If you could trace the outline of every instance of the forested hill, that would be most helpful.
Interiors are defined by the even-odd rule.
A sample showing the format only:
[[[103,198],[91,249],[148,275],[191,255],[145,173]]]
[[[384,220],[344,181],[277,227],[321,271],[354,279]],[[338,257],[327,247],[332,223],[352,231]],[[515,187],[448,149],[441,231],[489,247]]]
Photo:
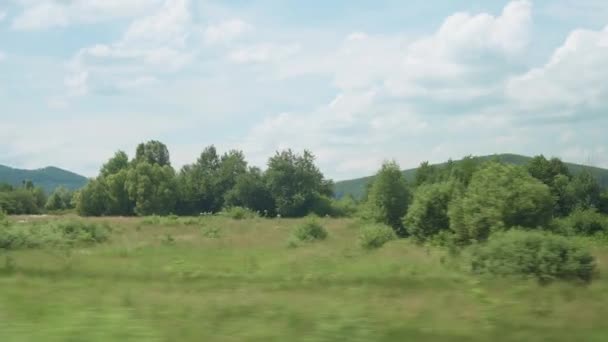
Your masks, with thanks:
[[[75,190],[81,188],[87,183],[88,179],[85,177],[69,171],[54,167],[50,167],[34,170],[29,170],[17,169],[1,165],[0,166],[0,183],[7,183],[14,186],[20,186],[24,180],[28,180],[33,181],[34,185],[42,187],[48,194],[61,185],[62,186],[71,190]]]
[[[366,185],[373,180],[373,176],[355,179],[336,182],[334,190],[336,197],[340,198],[349,194],[356,198],[360,198],[364,194]],[[592,173],[601,185],[604,188],[608,187],[608,170],[600,168],[570,163],[565,163],[573,174],[575,174],[586,168]],[[498,155],[493,155],[474,157],[475,160],[481,162],[495,158],[503,162],[516,165],[525,165],[533,158],[525,156],[513,154],[496,154]],[[402,171],[408,181],[413,181],[414,179],[417,168]],[[447,163],[434,164],[440,167]],[[459,161],[455,161],[457,164]]]

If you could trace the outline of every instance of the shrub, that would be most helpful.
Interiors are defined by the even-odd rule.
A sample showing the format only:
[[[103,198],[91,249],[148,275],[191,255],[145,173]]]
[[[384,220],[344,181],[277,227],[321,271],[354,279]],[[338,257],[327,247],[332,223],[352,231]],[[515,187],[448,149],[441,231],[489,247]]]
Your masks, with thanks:
[[[147,216],[142,219],[142,223],[146,225],[159,225],[161,222],[161,217],[157,215],[153,215],[151,216]]]
[[[397,238],[397,236],[394,231],[390,226],[382,224],[369,224],[362,227],[360,231],[359,240],[361,247],[368,249],[374,249],[382,247],[386,243]]]
[[[553,226],[555,232],[565,235],[582,235],[589,236],[601,233],[608,233],[608,216],[600,214],[596,209],[575,209],[568,217],[555,220]]]
[[[54,224],[54,229],[60,233],[64,240],[70,244],[85,243],[101,243],[107,241],[109,238],[109,226],[89,222],[79,221],[59,221]]]
[[[258,217],[259,215],[251,210],[247,208],[236,206],[232,207],[226,208],[220,213],[220,215],[231,218],[237,220],[248,219],[252,219]]]
[[[442,231],[449,230],[450,222],[448,215],[448,205],[454,192],[455,184],[446,182],[445,183],[427,184],[423,184],[416,189],[413,202],[410,206],[406,215],[403,220],[404,225],[411,236],[418,241],[422,242],[436,235]]]
[[[213,226],[209,226],[207,227],[203,227],[201,230],[203,237],[215,239],[220,237],[220,229],[217,227]]]
[[[527,228],[546,227],[551,221],[554,201],[547,186],[531,176],[521,167],[493,162],[489,162],[474,174],[466,191],[463,196],[456,196],[450,203],[448,212],[451,230],[455,232],[460,243],[465,244],[472,242],[484,241],[494,232],[507,230],[519,226]]]
[[[473,249],[472,258],[472,270],[476,273],[485,273],[505,276],[512,275],[519,276],[534,277],[541,281],[547,281],[558,279],[581,280],[587,282],[591,280],[595,271],[595,261],[590,252],[576,242],[565,237],[545,232],[535,231],[512,230],[502,233],[497,233],[491,236],[488,242]]]
[[[325,228],[314,218],[310,218],[305,222],[301,225],[297,226],[293,233],[294,238],[300,241],[310,242],[318,240],[322,240],[326,239],[328,234]]]
[[[100,243],[109,239],[109,229],[107,226],[93,223],[78,221],[58,221],[56,222],[50,222],[0,226],[0,248],[9,250],[16,249],[47,247],[72,246],[80,244],[87,244]]]
[[[0,209],[0,227],[4,226],[8,226],[8,224],[9,224],[7,219],[6,214],[2,209],[1,207]]]

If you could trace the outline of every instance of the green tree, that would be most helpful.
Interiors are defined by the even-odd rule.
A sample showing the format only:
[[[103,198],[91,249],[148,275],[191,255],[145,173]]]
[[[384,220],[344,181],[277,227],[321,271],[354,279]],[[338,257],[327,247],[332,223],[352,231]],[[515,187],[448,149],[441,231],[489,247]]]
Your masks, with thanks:
[[[439,175],[438,171],[436,167],[432,165],[427,161],[421,163],[419,167],[416,169],[415,176],[414,185],[417,187],[424,184],[430,184],[436,182]]]
[[[450,204],[449,213],[451,229],[456,233],[458,240],[462,243],[468,243],[473,240],[480,241],[487,239],[491,232],[507,229],[516,226],[531,228],[546,226],[552,218],[553,198],[547,186],[531,176],[526,170],[520,167],[493,162],[489,162],[474,174],[466,191],[461,198],[457,198]]]
[[[572,191],[568,190],[569,184],[571,182],[572,176],[567,166],[559,158],[554,158],[547,160],[542,154],[533,158],[526,166],[528,172],[534,177],[548,186],[555,200],[554,213],[557,216],[567,216],[572,210],[574,206]]]
[[[266,179],[268,188],[275,202],[277,213],[283,216],[290,217],[295,217],[304,216],[312,211],[316,201],[320,200],[323,196],[329,197],[333,195],[333,183],[324,179],[323,175],[314,162],[315,158],[309,151],[304,151],[302,155],[295,154],[292,150],[278,152],[268,160],[268,168],[266,172]]]
[[[127,169],[129,166],[129,160],[128,156],[125,152],[121,151],[117,151],[114,156],[103,165],[100,171],[100,175],[103,177],[108,177],[115,174]]]
[[[107,175],[104,182],[107,184],[107,189],[109,197],[108,208],[109,214],[114,215],[129,216],[134,214],[135,203],[130,197],[127,188],[127,180],[129,172],[129,168],[124,168]]]
[[[130,169],[127,175],[126,182],[126,188],[130,199],[135,205],[135,213],[142,216],[155,214],[160,215],[165,215],[174,212],[177,196],[175,174],[174,170],[169,165],[151,164],[147,162],[139,162],[136,166]]]
[[[266,215],[274,215],[275,207],[275,202],[268,188],[263,174],[259,168],[251,167],[247,173],[237,175],[235,184],[230,191],[227,192],[225,196],[225,202],[227,206],[239,206],[248,208]]]
[[[599,201],[598,209],[601,213],[606,214],[608,215],[608,190],[605,190],[601,193]]]
[[[73,196],[72,192],[67,189],[63,187],[58,187],[49,197],[45,205],[45,209],[53,211],[57,210],[70,209],[72,208],[72,196]]]
[[[87,185],[78,192],[76,198],[76,209],[80,216],[102,216],[108,214],[108,204],[110,200],[110,197],[108,193],[107,185],[102,177],[101,179],[93,179],[88,182]]]
[[[597,208],[600,203],[601,187],[589,170],[585,169],[575,176],[574,176],[568,187],[569,196],[575,199],[575,207],[584,209]]]
[[[375,177],[362,212],[363,217],[379,223],[383,223],[392,227],[398,235],[405,237],[406,233],[402,223],[402,218],[406,214],[410,200],[410,193],[408,185],[397,163],[393,162],[385,162]]]
[[[151,164],[155,164],[161,166],[170,166],[170,157],[169,152],[165,144],[155,140],[154,140],[139,144],[136,150],[135,163],[139,163],[144,162]]]
[[[442,231],[450,229],[450,220],[448,214],[448,206],[452,199],[455,192],[459,193],[463,191],[463,187],[457,182],[441,182],[443,183],[427,184],[423,185],[417,188],[414,194],[414,198],[403,221],[405,227],[410,235],[419,241],[424,241]]]
[[[178,212],[184,214],[197,214],[203,212],[220,212],[222,201],[218,198],[223,195],[220,190],[219,177],[221,162],[215,146],[208,146],[200,155],[196,163],[184,166],[181,170],[178,179],[180,198],[177,205]]]

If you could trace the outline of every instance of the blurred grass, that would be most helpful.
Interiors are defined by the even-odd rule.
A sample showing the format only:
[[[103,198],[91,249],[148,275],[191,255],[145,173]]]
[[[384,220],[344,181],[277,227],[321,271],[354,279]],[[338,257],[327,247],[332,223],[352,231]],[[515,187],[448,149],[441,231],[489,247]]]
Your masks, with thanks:
[[[266,219],[233,220],[226,218],[210,216],[198,218],[163,219],[111,218],[88,219],[107,223],[113,227],[110,241],[100,245],[74,248],[70,253],[45,249],[11,251],[0,256],[0,341],[407,341],[605,341],[608,334],[608,282],[601,277],[588,286],[560,282],[542,286],[533,281],[498,278],[477,278],[470,275],[462,264],[439,249],[417,246],[406,240],[393,241],[378,250],[367,251],[358,246],[358,224],[350,219],[319,219],[329,232],[327,240],[293,249],[286,246],[289,235],[302,220]],[[607,247],[594,243],[593,248],[599,262],[600,274],[606,274]],[[25,219],[53,220],[57,217]]]

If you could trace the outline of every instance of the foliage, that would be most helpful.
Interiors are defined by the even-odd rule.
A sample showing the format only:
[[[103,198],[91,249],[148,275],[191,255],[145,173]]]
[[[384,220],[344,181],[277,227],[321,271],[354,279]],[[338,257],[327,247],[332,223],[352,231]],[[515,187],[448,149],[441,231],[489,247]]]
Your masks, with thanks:
[[[378,223],[373,224],[367,224],[361,227],[359,235],[359,243],[363,248],[368,249],[374,249],[382,247],[386,243],[397,238],[397,237],[392,227]]]
[[[262,171],[258,168],[252,167],[245,173],[241,173],[236,176],[234,186],[225,194],[225,206],[242,206],[261,213],[265,216],[273,216],[275,209],[275,203],[265,181]]]
[[[397,163],[393,162],[385,162],[380,170],[375,177],[374,181],[370,189],[367,200],[364,206],[362,213],[363,218],[379,223],[383,223],[392,227],[398,235],[404,236],[406,233],[402,223],[402,218],[407,211],[410,200],[410,194],[408,185],[401,172]]]
[[[589,251],[574,241],[565,237],[545,232],[514,230],[496,234],[491,237],[486,244],[473,248],[472,263],[473,272],[500,275],[531,276],[543,281],[558,279],[563,279],[591,281],[595,271],[595,260]]]
[[[247,173],[247,164],[241,151],[231,151],[219,157],[214,146],[208,146],[201,154],[196,163],[183,167],[179,174],[178,181],[181,196],[178,205],[178,212],[188,214],[196,214],[202,212],[220,212],[224,204],[225,199],[236,185],[238,180]],[[249,206],[254,204],[249,191],[253,191],[258,195],[256,184],[252,185],[254,189],[249,188],[248,178],[244,186],[240,183],[240,187],[231,194],[229,205]],[[260,198],[262,205],[267,205],[267,198]]]
[[[454,199],[450,205],[448,213],[450,220],[450,228],[456,233],[458,241],[465,244],[474,241],[482,241],[488,238],[491,232],[503,230],[516,226],[531,228],[547,226],[551,219],[553,207],[553,200],[548,187],[529,175],[526,170],[520,167],[493,162],[489,162],[473,175],[470,185],[462,197]]]
[[[174,170],[168,165],[162,166],[158,164],[150,164],[146,162],[140,162],[133,168],[129,170],[126,181],[126,186],[129,198],[135,205],[135,213],[139,215],[148,215],[155,214],[164,215],[173,212],[177,196]]]
[[[301,224],[297,226],[293,232],[293,237],[297,240],[305,242],[311,242],[319,240],[323,240],[327,238],[328,234],[326,229],[320,224],[318,220],[313,217],[311,217]]]
[[[228,217],[237,220],[248,219],[252,219],[260,216],[255,212],[247,208],[236,206],[233,207],[229,207],[224,209],[220,214],[222,216]]]
[[[58,247],[100,243],[107,241],[109,237],[109,227],[103,225],[90,222],[69,220],[70,221],[38,222],[33,222],[25,224],[0,225],[0,249],[12,250],[17,249],[49,247]]]
[[[601,214],[595,209],[587,209],[577,208],[568,217],[555,220],[554,225],[554,230],[559,233],[565,235],[578,235],[591,236],[600,233],[608,233],[608,216]]]
[[[584,169],[573,178],[567,189],[571,197],[575,199],[575,207],[586,209],[592,208],[596,208],[600,205],[601,188],[597,180],[588,169]]]
[[[336,217],[354,217],[358,212],[359,208],[359,204],[352,196],[348,195],[343,197],[338,200],[333,200],[331,204],[332,206],[332,212],[331,216]]]
[[[135,159],[133,163],[145,163],[155,165],[162,167],[171,165],[169,152],[165,144],[155,140],[142,143],[137,146]],[[123,157],[120,151],[119,151],[114,159],[117,160],[115,164],[121,165]]]
[[[421,185],[417,188],[414,194],[414,199],[408,210],[403,222],[409,234],[418,241],[422,242],[445,230],[449,230],[450,224],[448,213],[448,206],[452,198],[455,191],[460,192],[464,191],[458,185],[460,183],[448,182],[428,184]]]
[[[100,171],[100,175],[103,177],[108,177],[116,174],[124,170],[127,170],[129,166],[129,158],[127,154],[123,151],[117,151],[114,156],[103,165]]]
[[[290,150],[278,152],[268,160],[268,168],[266,172],[266,180],[270,193],[274,199],[277,213],[284,217],[300,217],[311,213],[316,201],[325,196],[330,197],[332,193],[333,184],[329,181],[325,180],[323,175],[314,162],[314,156],[307,150],[303,154],[299,155]]]
[[[55,211],[67,209],[73,209],[73,192],[63,187],[59,187],[50,195],[45,205],[45,209],[51,211]]]
[[[108,203],[110,203],[110,198],[105,180],[102,178],[90,180],[86,186],[77,193],[76,198],[76,209],[80,216],[100,216],[108,214]]]

